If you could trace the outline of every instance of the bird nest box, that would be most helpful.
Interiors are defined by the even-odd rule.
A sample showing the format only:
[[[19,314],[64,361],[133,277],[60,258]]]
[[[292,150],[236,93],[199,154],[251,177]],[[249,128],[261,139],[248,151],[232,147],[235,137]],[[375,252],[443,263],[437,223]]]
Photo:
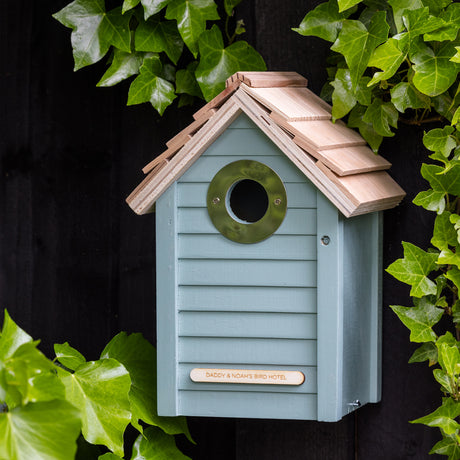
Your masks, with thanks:
[[[147,176],[126,200],[136,213],[143,214],[156,209],[158,398],[159,415],[180,415],[296,419],[335,421],[362,404],[380,401],[381,337],[381,211],[398,205],[405,193],[386,172],[391,164],[371,151],[361,136],[341,122],[331,122],[331,107],[309,90],[305,79],[294,72],[239,72],[227,80],[227,88],[195,114],[193,123],[167,142],[167,149],[143,169]]]

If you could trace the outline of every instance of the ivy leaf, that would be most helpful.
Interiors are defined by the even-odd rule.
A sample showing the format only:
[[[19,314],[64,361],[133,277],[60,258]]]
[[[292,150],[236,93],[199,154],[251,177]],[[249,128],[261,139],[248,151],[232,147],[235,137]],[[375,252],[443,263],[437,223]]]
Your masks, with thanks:
[[[458,63],[460,63],[460,46],[455,46],[455,48],[456,52],[454,56],[452,56],[450,60],[453,62]]]
[[[415,198],[414,197],[413,203],[426,209],[430,211],[434,211],[438,214],[443,214],[445,207],[445,193],[440,191],[436,191],[429,189],[431,190],[419,192]]]
[[[404,29],[404,25],[402,17],[406,10],[413,10],[424,7],[422,0],[388,0],[388,2],[391,6],[393,10],[393,15],[396,27],[398,32],[400,32]]]
[[[457,233],[454,228],[450,221],[450,213],[446,211],[436,217],[434,225],[433,236],[431,240],[431,244],[440,250],[448,249],[448,246],[456,246],[457,242]]]
[[[2,329],[0,336],[0,361],[4,361],[8,358],[13,355],[16,350],[22,345],[33,340],[31,336],[21,329],[12,319],[6,309],[4,311],[4,319]]]
[[[339,11],[342,12],[351,8],[360,3],[361,3],[362,0],[338,0]]]
[[[69,369],[74,371],[81,365],[86,363],[85,357],[78,351],[69,345],[68,342],[61,344],[55,344],[54,349],[56,356],[59,362]]]
[[[452,3],[452,0],[423,0],[424,5],[429,7],[430,13],[434,15],[439,16],[440,12],[447,6],[451,3]]]
[[[177,447],[175,443],[174,437],[168,435],[159,429],[154,427],[149,427],[144,431],[144,435],[139,435],[133,446],[133,452],[131,460],[159,460],[163,459],[174,460],[186,460],[191,458],[184,455]]]
[[[387,80],[393,76],[399,68],[406,56],[408,49],[408,42],[407,38],[400,39],[390,38],[374,50],[369,60],[368,65],[370,67],[375,67],[383,70],[383,72],[376,72],[368,85],[371,86],[383,80]]]
[[[391,101],[396,108],[399,112],[404,113],[407,108],[413,109],[426,108],[426,109],[430,108],[430,98],[424,94],[420,92],[411,84],[407,82],[401,82],[396,85],[392,88],[390,92],[391,96]]]
[[[188,65],[186,69],[179,70],[176,74],[176,93],[186,94],[198,97],[203,98],[201,90],[196,79],[195,72],[198,62],[194,61]]]
[[[163,78],[159,76],[162,72],[162,67],[161,62],[158,56],[145,59],[140,69],[140,74],[132,83],[129,90],[127,106],[146,102],[150,102],[155,109],[162,115],[164,111],[172,102],[175,98],[174,88],[172,84]]]
[[[432,189],[436,191],[440,191],[446,194],[460,195],[460,164],[456,164],[445,173],[441,166],[435,165],[422,164],[421,173],[424,178],[429,182]]]
[[[116,49],[115,48],[113,59],[110,66],[97,84],[98,87],[106,87],[113,86],[130,77],[139,73],[140,65],[141,67],[145,53],[129,53]]]
[[[443,129],[439,128],[433,129],[424,134],[423,139],[423,143],[426,148],[433,151],[442,153],[445,157],[449,157],[452,150],[456,147],[457,143],[454,137],[451,136],[454,130],[453,126],[445,126]]]
[[[434,446],[429,453],[434,454],[435,453],[441,455],[445,455],[449,457],[448,460],[455,460],[460,458],[460,446],[457,441],[455,435],[446,437],[437,443]]]
[[[450,221],[454,226],[454,228],[457,233],[457,240],[459,243],[460,245],[460,216],[457,214],[453,214],[455,213],[451,214],[449,219]]]
[[[430,341],[430,342],[423,343],[420,347],[416,349],[409,360],[409,363],[422,362],[428,360],[429,362],[429,367],[437,363],[438,355],[437,347],[434,343]]]
[[[458,349],[457,345],[450,345],[446,343],[437,343],[438,353],[438,361],[444,371],[450,376],[454,376],[459,374],[460,360],[460,353]]]
[[[244,41],[238,41],[225,48],[221,32],[217,26],[213,24],[213,27],[202,34],[199,41],[199,47],[201,59],[195,73],[200,87],[206,100],[209,101],[225,88],[225,79],[239,70],[266,70],[266,66],[260,54]]]
[[[177,434],[184,433],[192,441],[187,425],[185,417],[161,417],[157,415],[156,394],[156,352],[153,346],[149,342],[145,340],[141,334],[132,334],[128,336],[124,331],[115,336],[104,349],[100,358],[113,358],[124,365],[129,372],[132,382],[129,397],[131,404],[131,409],[133,414],[132,421],[133,425],[137,427],[139,426],[137,422],[140,419],[147,423],[157,426],[169,434]]]
[[[342,27],[343,21],[351,14],[350,10],[340,14],[339,12],[337,0],[329,0],[328,2],[322,3],[319,5],[305,16],[298,28],[291,29],[304,36],[315,36],[323,39],[327,41],[334,42],[337,38],[338,34]]]
[[[442,405],[432,413],[424,417],[411,421],[411,423],[419,423],[434,427],[440,427],[447,435],[454,434],[460,427],[460,426],[454,419],[460,415],[460,403],[455,401],[451,398],[444,398]]]
[[[441,12],[439,18],[441,22],[441,26],[437,30],[431,31],[425,31],[429,33],[424,33],[424,41],[437,41],[441,42],[446,40],[453,41],[456,39],[460,25],[460,4],[456,3],[453,3],[448,6],[446,10]]]
[[[363,121],[372,124],[376,132],[380,135],[390,137],[394,136],[394,133],[390,130],[390,126],[397,128],[398,113],[392,103],[388,102],[384,102],[379,98],[375,98],[371,105],[366,110],[363,117]]]
[[[460,119],[460,105],[456,110],[453,116],[451,124],[454,126],[455,125],[459,123]]]
[[[386,12],[380,11],[373,16],[368,29],[364,25],[362,22],[355,20],[348,20],[344,21],[342,29],[339,34],[337,39],[331,47],[332,50],[340,53],[344,56],[348,66],[351,71],[351,78],[353,87],[357,86],[359,80],[366,69],[371,55],[375,48],[386,40],[388,36],[389,27],[386,21]]]
[[[232,16],[234,8],[239,4],[240,4],[242,0],[224,0],[224,6],[226,13],[228,16]]]
[[[383,136],[377,133],[374,128],[372,123],[368,123],[363,120],[363,118],[366,108],[361,105],[356,105],[352,110],[349,115],[348,120],[348,126],[354,128],[358,128],[361,135],[368,143],[371,147],[373,151],[377,153],[379,147],[383,139]]]
[[[205,30],[207,20],[216,20],[220,18],[217,12],[217,6],[213,0],[172,0],[167,7],[166,16],[167,19],[176,19],[178,28],[183,40],[196,59],[198,52],[198,39]]]
[[[446,372],[441,369],[436,369],[434,370],[433,371],[433,375],[435,379],[438,383],[440,383],[443,388],[443,391],[445,391],[449,393],[454,393],[455,391],[453,384],[452,385],[452,380]]]
[[[66,399],[80,410],[82,421],[82,432],[86,440],[93,444],[104,444],[117,455],[123,456],[123,433],[131,418],[128,394],[131,384],[130,377],[125,367],[112,358],[89,362],[81,366],[72,374],[59,369],[59,375],[66,389]]]
[[[428,253],[410,243],[402,242],[404,250],[404,258],[396,260],[385,270],[390,274],[400,281],[410,285],[411,287],[410,295],[413,297],[422,297],[431,294],[436,294],[436,284],[426,276],[437,269],[436,262],[438,258],[438,254]]]
[[[460,255],[457,251],[455,253],[448,249],[444,249],[440,252],[437,263],[440,265],[455,265],[460,268]],[[455,249],[460,250],[458,247]]]
[[[71,40],[75,65],[74,70],[77,70],[88,65],[98,62],[107,52],[111,45],[126,52],[130,52],[130,30],[129,28],[130,14],[121,15],[121,8],[116,8],[108,12],[105,9],[104,0],[76,0],[52,16],[64,25],[72,29]]]
[[[453,282],[457,289],[460,289],[460,269],[454,266],[447,271],[445,275],[447,279],[448,279]],[[458,307],[458,305],[455,305],[455,307]]]
[[[136,7],[140,2],[140,0],[124,0],[122,7],[122,14],[126,13],[125,12],[130,10]]]
[[[160,12],[165,6],[169,4],[171,0],[141,0],[144,10],[144,19],[146,20],[150,17]]]
[[[175,21],[160,21],[159,19],[155,18],[140,24],[137,28],[135,34],[135,47],[137,51],[154,52],[159,53],[164,51],[174,64],[176,64],[182,53],[183,47],[183,42],[177,28]]]
[[[389,306],[397,315],[401,321],[410,331],[410,340],[413,342],[434,342],[436,339],[436,335],[431,327],[438,323],[444,313],[443,309],[438,308],[430,302],[425,297],[415,307]]]
[[[422,34],[430,32],[438,28],[444,24],[444,21],[441,19],[430,15],[428,6],[423,8],[412,10],[406,10],[403,14],[402,18],[403,22],[406,27],[410,40]]]
[[[98,457],[98,460],[123,460],[122,458],[117,455],[114,454],[110,452],[108,452],[103,455]]]
[[[42,459],[67,460],[74,457],[77,449],[76,441],[80,433],[80,422],[78,410],[66,401],[58,400],[53,401],[32,403],[16,408],[9,412],[0,413],[0,458],[13,460],[32,459]]]
[[[437,50],[425,45],[419,46],[416,51],[411,55],[411,59],[414,64],[412,67],[414,71],[413,83],[419,91],[429,96],[436,96],[441,94],[446,91],[455,81],[458,73],[458,66],[452,64],[450,60],[455,53],[455,48],[448,42]]]

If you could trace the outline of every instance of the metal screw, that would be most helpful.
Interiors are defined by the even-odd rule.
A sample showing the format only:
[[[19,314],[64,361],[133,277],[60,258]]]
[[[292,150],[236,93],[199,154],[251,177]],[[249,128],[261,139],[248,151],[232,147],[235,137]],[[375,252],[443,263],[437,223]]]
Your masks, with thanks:
[[[220,199],[219,197],[214,197],[216,198],[213,198],[212,202],[215,206],[216,205],[220,203]]]
[[[361,404],[359,400],[356,400],[352,402],[347,404],[348,408],[348,413],[349,413],[355,410],[361,406]]]
[[[282,200],[280,198],[276,198],[274,201],[274,204],[277,206],[281,204]]]
[[[324,235],[321,239],[321,244],[325,246],[327,246],[330,242],[330,237],[326,235]]]

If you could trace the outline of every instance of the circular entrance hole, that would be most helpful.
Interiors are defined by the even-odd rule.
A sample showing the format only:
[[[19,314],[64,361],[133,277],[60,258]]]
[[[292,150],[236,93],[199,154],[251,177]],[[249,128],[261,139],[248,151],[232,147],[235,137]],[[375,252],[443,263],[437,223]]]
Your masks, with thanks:
[[[244,222],[252,223],[260,220],[265,214],[268,208],[268,196],[264,187],[256,181],[248,179],[244,179],[234,184],[229,190],[228,201],[231,210],[235,217]]]

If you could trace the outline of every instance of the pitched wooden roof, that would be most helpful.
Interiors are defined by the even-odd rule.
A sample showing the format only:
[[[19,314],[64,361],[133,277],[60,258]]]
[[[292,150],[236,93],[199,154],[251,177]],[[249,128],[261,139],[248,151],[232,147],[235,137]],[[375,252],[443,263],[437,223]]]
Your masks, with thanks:
[[[406,194],[385,171],[392,165],[382,157],[373,153],[359,134],[340,121],[333,123],[331,119],[331,107],[307,88],[307,79],[294,72],[238,72],[228,79],[225,90],[194,114],[194,121],[166,143],[167,149],[142,169],[146,177],[127,199],[128,204],[138,215],[150,212],[159,196],[191,166],[199,157],[241,113],[245,113],[346,217],[392,208],[400,202]]]

